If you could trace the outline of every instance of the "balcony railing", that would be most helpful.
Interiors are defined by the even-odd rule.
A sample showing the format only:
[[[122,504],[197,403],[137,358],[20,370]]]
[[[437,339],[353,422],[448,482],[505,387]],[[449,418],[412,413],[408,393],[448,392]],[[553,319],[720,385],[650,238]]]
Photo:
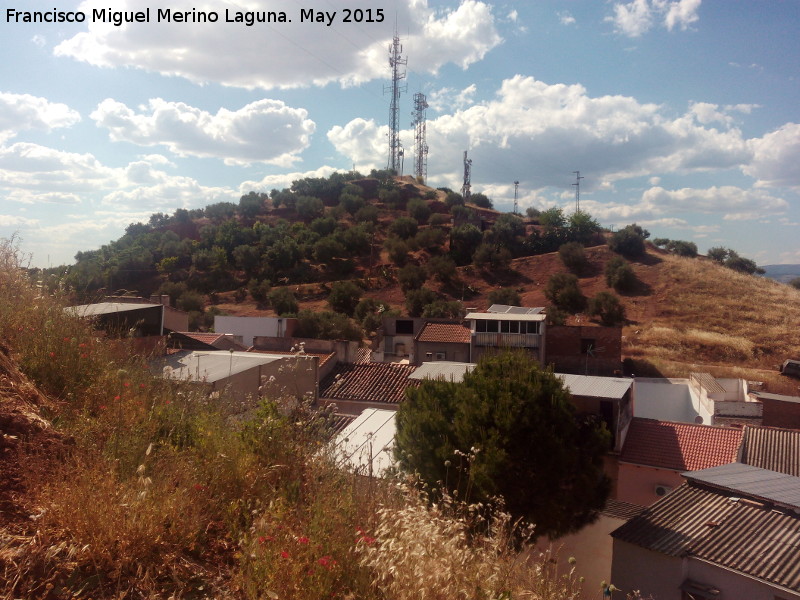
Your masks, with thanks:
[[[475,332],[473,335],[473,343],[477,346],[524,348],[539,348],[541,344],[541,334],[535,334],[494,333]]]

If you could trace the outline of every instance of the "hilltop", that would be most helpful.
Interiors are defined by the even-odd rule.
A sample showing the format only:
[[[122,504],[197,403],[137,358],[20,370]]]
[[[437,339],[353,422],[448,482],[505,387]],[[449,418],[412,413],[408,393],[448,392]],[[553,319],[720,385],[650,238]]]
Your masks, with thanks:
[[[610,289],[605,272],[611,260],[620,260],[607,243],[613,236],[585,213],[566,216],[559,209],[516,215],[494,211],[488,197],[474,193],[470,203],[448,188],[433,189],[407,177],[399,178],[375,171],[366,177],[356,173],[295,181],[289,189],[243,195],[238,204],[222,202],[198,210],[152,215],[148,223],[131,224],[123,237],[98,250],[78,254],[66,277],[78,301],[87,302],[107,292],[166,293],[178,307],[189,311],[197,328],[211,327],[214,313],[256,317],[299,312],[308,322],[310,334],[367,338],[378,324],[379,314],[407,313],[457,317],[467,308],[486,309],[492,302],[489,294],[502,290],[525,306],[551,306],[545,291],[552,275],[571,272],[557,250],[570,241],[583,245],[580,269],[573,267],[580,291],[588,298],[611,291],[625,310],[623,355],[629,371],[642,375],[680,376],[697,369],[768,382],[771,390],[793,392],[796,386],[777,375],[776,367],[800,347],[800,292],[788,286],[733,269],[756,270],[755,264],[726,249],[715,249],[714,260],[698,256],[691,242],[642,239],[642,253],[624,257],[635,278],[628,289]],[[352,302],[343,302],[338,317],[332,313],[331,293],[343,282],[351,282]],[[598,322],[579,307],[560,314],[569,324]],[[346,325],[360,299],[365,307]],[[631,225],[633,237],[647,232]],[[320,315],[329,320],[324,328],[319,323]]]

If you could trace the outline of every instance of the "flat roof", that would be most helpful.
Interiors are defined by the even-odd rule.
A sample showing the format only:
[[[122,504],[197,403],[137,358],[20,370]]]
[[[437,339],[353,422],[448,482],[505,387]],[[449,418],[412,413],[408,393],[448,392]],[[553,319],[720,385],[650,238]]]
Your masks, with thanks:
[[[493,313],[504,313],[520,315],[523,314],[537,314],[543,312],[545,307],[524,307],[511,305],[493,304],[489,307],[488,312]]]
[[[533,314],[519,314],[497,313],[478,313],[474,312],[466,315],[464,320],[482,320],[505,321],[544,321],[547,316],[541,313]]]
[[[183,351],[172,354],[161,360],[157,361],[157,365],[161,367],[163,376],[167,379],[213,383],[262,365],[290,358],[286,356],[219,350],[217,351]]]
[[[344,467],[361,475],[369,475],[377,477],[383,476],[388,469],[396,464],[394,458],[395,416],[397,411],[371,408],[365,410],[353,421],[338,433],[333,443],[333,455],[337,463]]]

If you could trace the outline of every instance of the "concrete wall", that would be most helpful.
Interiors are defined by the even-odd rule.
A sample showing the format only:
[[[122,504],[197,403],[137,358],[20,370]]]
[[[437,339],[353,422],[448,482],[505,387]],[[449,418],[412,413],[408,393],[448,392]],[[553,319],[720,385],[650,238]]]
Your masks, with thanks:
[[[423,362],[435,361],[437,353],[445,353],[446,357],[442,360],[461,362],[470,362],[470,344],[438,342],[423,342],[415,341],[414,364],[420,364]],[[427,353],[431,353],[431,358],[427,358]]]
[[[763,408],[762,423],[765,426],[800,429],[800,402],[784,401],[765,398],[761,398]]]
[[[688,561],[688,572],[687,577],[699,583],[711,585],[720,590],[720,598],[724,599],[745,598],[749,600],[760,600],[791,599],[796,600],[800,599],[800,593],[787,590],[732,571],[702,560],[693,558]]]
[[[655,494],[655,486],[660,485],[665,485],[669,487],[676,488],[683,484],[684,480],[677,471],[619,462],[617,488],[615,499],[643,506],[649,506],[661,498]]]
[[[622,592],[616,593],[622,598],[636,590],[640,591],[643,598],[650,596],[658,600],[681,600],[681,592],[679,587],[685,578],[683,560],[652,551],[619,540],[613,539],[611,582]],[[734,595],[729,598],[739,598],[740,596]]]
[[[228,333],[242,337],[243,343],[246,347],[252,346],[255,336],[276,337],[290,337],[296,325],[296,319],[276,317],[244,317],[222,316],[214,316],[214,332],[219,333]]]
[[[553,364],[556,372],[596,375],[611,375],[622,369],[621,356],[621,328],[615,327],[575,326],[548,326],[546,330],[545,364]],[[594,356],[589,356],[583,351],[582,340],[592,340]]]
[[[702,405],[697,395],[693,394],[688,379],[644,378],[634,378],[634,397],[633,416],[639,417],[687,423],[698,423],[697,417],[701,417],[704,424],[712,424],[713,414]]]

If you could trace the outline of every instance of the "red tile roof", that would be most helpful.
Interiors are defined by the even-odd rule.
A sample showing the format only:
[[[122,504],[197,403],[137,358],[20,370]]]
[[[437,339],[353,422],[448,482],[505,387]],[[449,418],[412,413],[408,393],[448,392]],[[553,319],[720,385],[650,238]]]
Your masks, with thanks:
[[[218,333],[188,332],[178,332],[185,336],[193,339],[200,342],[211,345],[220,338],[222,337],[222,334]]]
[[[711,426],[669,422],[638,418],[634,418],[630,424],[620,457],[620,461],[676,471],[693,471],[730,463],[736,460],[744,432],[740,429],[715,427]]]
[[[412,365],[384,363],[369,363],[367,364],[339,364],[334,369],[320,384],[320,397],[325,399],[342,400],[354,400],[371,402],[398,403],[404,401],[404,389],[409,386],[417,386],[419,382],[407,378],[417,368]]]
[[[428,322],[420,332],[417,337],[417,341],[423,342],[456,343],[469,344],[471,340],[471,330],[464,325],[451,323],[442,323]]]
[[[267,350],[258,350],[251,347],[246,352],[258,353],[287,356],[297,356],[299,352],[293,351]],[[325,353],[303,352],[303,355],[308,356],[316,356],[319,360],[318,366],[320,367],[327,363],[331,359],[335,356],[335,353]]]

